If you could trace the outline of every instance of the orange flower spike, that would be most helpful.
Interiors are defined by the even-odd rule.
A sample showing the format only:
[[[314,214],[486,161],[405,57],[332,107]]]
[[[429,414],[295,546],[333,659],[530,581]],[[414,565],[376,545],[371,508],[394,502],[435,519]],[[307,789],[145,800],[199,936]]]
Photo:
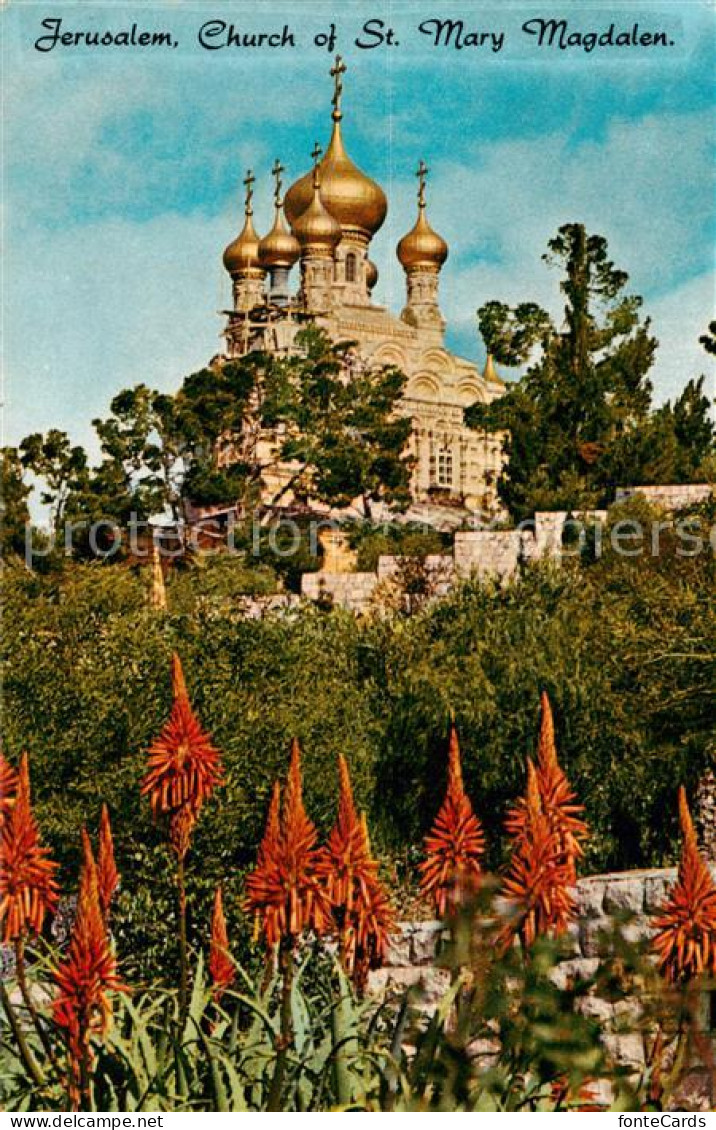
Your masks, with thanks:
[[[80,1080],[80,1062],[89,1052],[91,1036],[105,1036],[111,1023],[112,1011],[111,993],[128,991],[117,975],[116,960],[111,948],[99,899],[97,870],[89,838],[84,828],[82,834],[83,854],[76,916],[66,958],[55,970],[53,976],[57,989],[57,994],[53,1003],[53,1017],[57,1025],[66,1030],[75,1092]]]
[[[389,934],[395,923],[388,895],[378,877],[378,864],[371,856],[367,824],[364,813],[359,817],[355,808],[348,767],[344,757],[338,759],[340,787],[337,821],[329,836],[327,846],[320,860],[319,871],[333,906],[340,933],[340,955],[347,972],[352,975],[360,989],[369,970],[381,964],[388,946]]]
[[[279,832],[276,838],[270,809],[266,832],[255,870],[248,876],[246,907],[260,919],[267,944],[271,946],[286,938],[296,939],[305,929],[313,929],[317,934],[325,933],[332,924],[329,899],[319,879],[320,851],[316,848],[317,832],[303,805],[299,746],[295,739],[292,744],[290,769],[284,793]]]
[[[186,807],[194,818],[215,788],[223,783],[220,752],[212,745],[209,735],[202,728],[190,704],[180,660],[175,653],[172,659],[172,677],[174,700],[170,716],[161,733],[149,749],[147,770],[141,786],[141,795],[148,795],[154,814],[171,813]]]
[[[13,805],[18,783],[18,775],[14,769],[0,751],[0,831],[2,830],[5,820]]]
[[[546,692],[542,692],[541,699],[542,713],[537,748],[537,779],[542,806],[559,841],[562,845],[565,862],[571,870],[572,878],[576,882],[576,860],[584,854],[582,844],[589,836],[588,827],[579,817],[584,807],[575,803],[575,794],[558,760],[555,742],[553,717],[550,702]],[[506,830],[516,840],[525,834],[526,822],[525,798],[520,798],[509,812],[506,822]]]
[[[103,804],[100,819],[99,842],[97,865],[99,900],[106,918],[114,895],[120,880],[115,861],[113,840],[108,809],[106,804]]]
[[[235,979],[236,973],[235,966],[230,954],[228,936],[223,906],[222,891],[220,886],[216,889],[211,922],[211,941],[210,946],[209,969],[214,987],[214,997],[218,1002],[224,990],[231,986]]]
[[[486,847],[482,827],[464,790],[459,745],[456,729],[453,724],[450,733],[448,764],[448,780],[445,798],[429,834],[424,840],[426,857],[420,865],[422,893],[433,901],[437,914],[441,917],[447,912],[452,913],[479,881],[481,873],[480,860]]]
[[[683,786],[679,789],[679,809],[682,834],[682,852],[677,881],[653,923],[657,932],[652,943],[663,975],[671,982],[686,982],[704,973],[716,976],[716,886],[707,865],[699,851],[694,827]]]
[[[177,652],[173,652],[171,661],[172,683],[173,695],[175,700],[183,698],[189,700],[187,687],[180,658]]]
[[[41,845],[38,828],[31,807],[28,757],[24,754],[17,779],[17,791],[14,803],[4,823],[0,837],[0,925],[4,924],[3,941],[8,942],[29,931],[39,933],[42,929],[46,913],[54,911],[59,897],[59,889],[54,877],[58,866],[49,857],[48,849]]]
[[[354,803],[348,767],[345,758],[340,754],[338,761],[340,787],[338,812],[336,823],[329,836],[324,862],[324,871],[329,895],[333,904],[350,910],[353,904],[355,871],[368,857],[363,830]]]
[[[521,812],[522,826],[515,842],[508,872],[503,885],[502,894],[515,908],[514,918],[506,924],[500,935],[500,943],[507,946],[518,933],[524,946],[529,947],[539,934],[562,934],[577,913],[571,889],[573,882],[572,870],[566,860],[558,838],[543,807],[538,772],[529,758],[526,795],[519,807],[511,811],[510,818],[514,820],[515,811]]]

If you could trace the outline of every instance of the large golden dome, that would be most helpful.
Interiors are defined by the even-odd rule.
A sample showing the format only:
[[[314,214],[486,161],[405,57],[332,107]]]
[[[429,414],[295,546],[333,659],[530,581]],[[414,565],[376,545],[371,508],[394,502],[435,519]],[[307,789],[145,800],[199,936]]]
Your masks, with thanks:
[[[376,233],[384,222],[387,212],[387,199],[379,185],[360,171],[348,156],[343,145],[339,121],[335,121],[328,149],[319,166],[322,199],[326,207],[339,223],[344,231],[356,231],[369,238]],[[285,196],[285,214],[292,227],[310,202],[312,194],[312,175],[310,171],[292,185]]]
[[[308,252],[324,252],[331,256],[343,236],[340,224],[324,206],[316,169],[313,174],[312,196],[309,204],[293,223],[293,231],[302,249]]]
[[[342,77],[346,69],[339,55],[330,73],[335,81],[332,116],[334,124],[329,146],[319,165],[321,197],[325,206],[340,224],[344,232],[356,232],[369,239],[379,230],[387,214],[387,198],[377,183],[360,171],[347,155],[343,143],[340,124],[341,120]],[[285,197],[285,214],[292,227],[311,202],[313,190],[312,172],[308,172],[291,186]]]
[[[258,247],[258,256],[261,266],[265,268],[276,267],[292,267],[298,259],[300,254],[300,246],[295,236],[287,230],[282,220],[281,209],[277,204],[275,211],[275,217],[273,227],[265,237],[260,240]]]

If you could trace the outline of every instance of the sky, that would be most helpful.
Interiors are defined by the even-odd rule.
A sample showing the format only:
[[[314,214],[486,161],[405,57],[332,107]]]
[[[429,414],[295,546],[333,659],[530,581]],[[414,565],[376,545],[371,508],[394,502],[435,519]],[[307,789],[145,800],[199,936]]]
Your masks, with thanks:
[[[559,276],[540,259],[560,224],[577,221],[607,238],[612,259],[630,275],[629,291],[641,295],[660,345],[653,376],[658,401],[676,396],[691,377],[711,371],[698,339],[714,315],[714,8],[704,1],[592,4],[402,2],[284,3],[279,0],[105,4],[9,0],[2,12],[4,67],[4,311],[5,443],[17,443],[27,433],[59,426],[97,455],[91,420],[107,414],[114,393],[141,382],[169,392],[216,353],[231,289],[220,256],[242,223],[242,179],[249,165],[257,175],[255,220],[260,233],[271,225],[271,164],[280,155],[289,182],[306,171],[313,142],[327,143],[330,131],[331,54],[313,41],[335,25],[338,49],[344,57],[344,138],[351,157],[388,193],[389,214],[370,251],[381,273],[375,299],[400,312],[406,287],[394,246],[415,220],[416,163],[427,161],[429,218],[451,247],[440,283],[449,347],[480,362],[484,357],[475,311],[486,300],[537,301],[560,317]],[[545,15],[568,19],[568,31],[666,31],[669,47],[540,48],[521,26]],[[61,32],[169,31],[176,48],[34,47],[47,19],[62,19]],[[292,31],[297,47],[202,49],[198,31],[211,20],[221,20],[243,33]],[[465,31],[504,33],[502,48],[438,46],[419,25],[432,18],[463,19]],[[397,45],[358,46],[377,38],[362,29],[368,19],[393,28]]]

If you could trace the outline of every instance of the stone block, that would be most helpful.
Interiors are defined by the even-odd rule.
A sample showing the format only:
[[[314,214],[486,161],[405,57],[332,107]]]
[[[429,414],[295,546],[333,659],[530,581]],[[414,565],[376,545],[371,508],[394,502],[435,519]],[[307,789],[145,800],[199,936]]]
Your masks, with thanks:
[[[619,1033],[607,1032],[602,1036],[602,1041],[607,1052],[611,1057],[616,1065],[629,1068],[643,1068],[645,1061],[644,1045],[641,1035],[634,1033]]]
[[[604,908],[605,884],[601,878],[585,879],[578,882],[576,898],[577,902],[577,913],[580,918],[598,918],[603,916]]]
[[[677,875],[676,869],[669,869],[647,877],[644,882],[644,910],[651,915],[659,911],[669,892],[670,887],[675,883]]]
[[[584,1016],[596,1020],[605,1028],[614,1020],[614,1008],[613,1004],[595,995],[590,995],[577,1000],[575,1008]]]
[[[442,932],[442,925],[438,922],[417,923],[411,933],[411,959],[415,964],[420,965],[433,962],[437,954]]]
[[[406,929],[390,936],[385,961],[385,966],[392,967],[406,966],[410,964],[411,956],[411,935],[410,931]]]
[[[613,928],[613,924],[609,918],[604,917],[599,919],[587,919],[580,922],[580,946],[582,955],[586,958],[594,958],[605,955],[610,949],[608,940]]]
[[[644,904],[644,880],[640,877],[633,877],[627,874],[612,878],[607,884],[604,899],[604,910],[608,913],[638,914],[642,912]]]
[[[590,958],[578,957],[571,960],[559,962],[550,973],[551,980],[560,989],[566,989],[569,984],[581,980],[587,979],[595,974],[599,965],[599,958]]]

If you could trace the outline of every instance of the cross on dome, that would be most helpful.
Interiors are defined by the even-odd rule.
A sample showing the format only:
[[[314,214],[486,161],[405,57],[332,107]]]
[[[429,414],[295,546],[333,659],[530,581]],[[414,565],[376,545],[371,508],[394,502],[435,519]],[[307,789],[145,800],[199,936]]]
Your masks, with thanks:
[[[248,217],[253,214],[252,199],[253,201],[253,185],[256,179],[251,169],[249,169],[243,181],[246,188],[245,205],[245,213]]]
[[[336,54],[335,65],[330,69],[330,74],[334,79],[334,91],[332,99],[333,110],[332,117],[334,121],[339,121],[342,117],[341,101],[343,90],[342,76],[346,73],[347,68],[341,56]]]
[[[425,181],[429,171],[423,159],[421,159],[416,174],[419,180],[418,199],[418,204],[420,208],[425,208]]]
[[[271,172],[275,180],[274,197],[274,203],[277,208],[281,206],[281,193],[282,183],[281,174],[285,171],[285,167],[281,163],[278,157],[276,159],[273,166]]]

